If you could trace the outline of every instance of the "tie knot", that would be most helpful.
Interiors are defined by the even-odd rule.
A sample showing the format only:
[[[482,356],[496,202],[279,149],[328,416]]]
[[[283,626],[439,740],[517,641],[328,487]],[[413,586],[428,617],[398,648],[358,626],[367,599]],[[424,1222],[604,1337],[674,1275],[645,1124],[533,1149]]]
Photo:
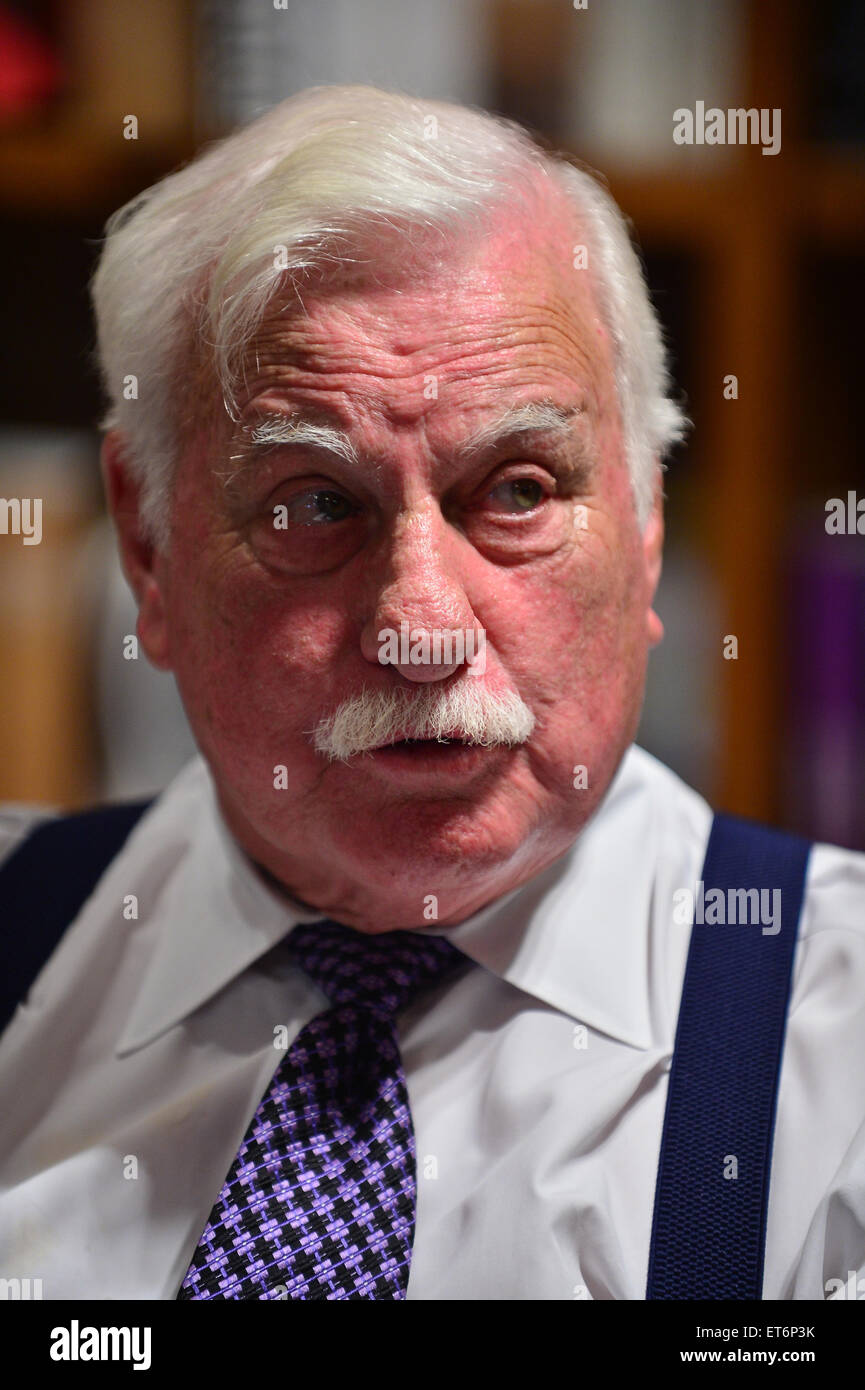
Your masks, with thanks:
[[[356,1004],[393,1016],[407,1006],[414,997],[446,976],[468,958],[442,936],[419,935],[405,929],[370,936],[339,923],[327,921],[298,925],[289,935],[286,944],[290,956],[314,981],[335,1005]]]

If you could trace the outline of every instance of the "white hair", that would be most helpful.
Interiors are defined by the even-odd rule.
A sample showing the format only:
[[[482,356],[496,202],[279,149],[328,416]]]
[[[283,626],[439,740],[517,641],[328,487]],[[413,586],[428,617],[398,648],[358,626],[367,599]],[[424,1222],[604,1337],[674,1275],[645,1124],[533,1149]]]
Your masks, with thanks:
[[[442,258],[456,237],[488,224],[492,214],[534,196],[540,179],[561,191],[577,213],[599,308],[611,336],[624,446],[640,525],[646,522],[663,453],[682,436],[687,421],[668,394],[669,378],[662,335],[624,219],[612,198],[594,177],[556,154],[543,151],[520,126],[481,111],[361,86],[332,86],[307,89],[199,154],[190,164],[153,185],[111,216],[93,286],[101,375],[110,405],[101,425],[122,431],[132,472],[141,486],[143,524],[152,539],[167,543],[173,471],[204,368],[234,420],[242,359],[271,300],[299,290],[314,277],[320,286],[370,278],[372,271],[401,262],[408,268],[421,238],[430,268],[429,243],[438,237]]]
[[[367,689],[343,702],[332,715],[322,718],[311,732],[315,750],[332,760],[345,760],[399,740],[459,741],[478,746],[514,746],[526,742],[535,727],[535,717],[516,691],[493,692],[485,683],[466,677],[456,683],[443,686],[437,683],[410,689],[396,687],[379,691]]]

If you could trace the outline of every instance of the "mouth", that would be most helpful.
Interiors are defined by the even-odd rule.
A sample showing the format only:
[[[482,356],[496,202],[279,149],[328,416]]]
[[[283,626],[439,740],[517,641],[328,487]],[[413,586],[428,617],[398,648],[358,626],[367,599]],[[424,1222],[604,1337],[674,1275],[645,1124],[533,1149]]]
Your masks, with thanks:
[[[466,749],[479,749],[481,745],[469,739],[467,735],[457,732],[436,737],[400,737],[394,738],[372,750],[374,755],[385,753],[399,753],[411,756],[432,755],[441,754],[445,752]]]
[[[438,747],[447,746],[456,744],[464,747],[477,746],[471,743],[467,737],[456,734],[441,736],[437,738],[424,738],[410,737],[393,739],[373,751],[378,752],[390,748],[413,749],[434,749]]]
[[[369,755],[373,767],[380,769],[383,775],[404,778],[412,774],[425,778],[447,778],[477,775],[498,761],[493,755],[504,750],[484,746],[459,735],[436,738],[402,738],[393,740],[372,750]]]

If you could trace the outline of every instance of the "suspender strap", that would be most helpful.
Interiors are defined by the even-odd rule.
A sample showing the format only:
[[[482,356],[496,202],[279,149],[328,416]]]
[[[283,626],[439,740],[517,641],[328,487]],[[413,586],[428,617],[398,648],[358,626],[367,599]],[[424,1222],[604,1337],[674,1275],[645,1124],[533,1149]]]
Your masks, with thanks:
[[[103,807],[47,821],[33,831],[0,867],[0,1029],[2,1032],[66,930],[86,902],[111,860],[115,857],[150,801]]]
[[[698,888],[671,1070],[658,1171],[646,1299],[761,1299],[773,1132],[793,962],[810,842],[733,816],[715,815],[703,869],[704,899]],[[759,910],[755,908],[753,891],[747,906],[739,889],[761,889]]]

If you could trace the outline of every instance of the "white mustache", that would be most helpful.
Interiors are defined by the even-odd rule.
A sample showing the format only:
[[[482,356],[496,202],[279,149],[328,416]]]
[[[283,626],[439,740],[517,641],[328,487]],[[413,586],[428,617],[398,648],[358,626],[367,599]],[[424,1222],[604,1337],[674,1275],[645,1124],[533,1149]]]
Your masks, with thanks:
[[[311,732],[315,750],[332,760],[345,760],[401,739],[458,739],[481,746],[516,745],[525,742],[533,731],[535,720],[533,713],[516,692],[494,693],[475,679],[445,688],[426,686],[417,690],[398,688],[386,691],[365,690],[342,703],[332,715],[322,718]]]

